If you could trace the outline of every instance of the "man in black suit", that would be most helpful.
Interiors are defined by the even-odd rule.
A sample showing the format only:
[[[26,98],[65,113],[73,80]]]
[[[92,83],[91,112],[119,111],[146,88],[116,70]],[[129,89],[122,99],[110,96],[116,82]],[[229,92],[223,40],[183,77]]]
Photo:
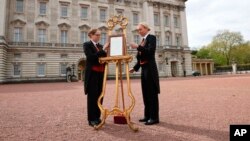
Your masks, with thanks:
[[[85,74],[84,89],[85,93],[87,96],[87,110],[89,125],[92,126],[98,125],[101,121],[100,118],[100,110],[97,103],[98,99],[101,94],[104,74],[104,65],[99,63],[99,58],[101,57],[105,57],[108,55],[107,54],[104,50],[108,48],[108,43],[104,45],[104,47],[98,43],[100,39],[100,31],[97,29],[93,29],[89,31],[88,35],[90,39],[90,41],[85,42],[83,45],[84,52],[86,56],[86,61]]]
[[[155,59],[156,43],[156,37],[153,35],[149,34],[150,29],[148,25],[144,23],[140,23],[137,27],[138,32],[143,38],[142,42],[138,45],[134,43],[131,43],[131,47],[135,49],[137,49],[137,62],[133,68],[129,70],[132,74],[134,71],[138,71],[140,67],[142,68],[141,73],[141,82],[143,98],[144,106],[144,118],[143,118],[138,121],[143,122],[145,122],[145,125],[151,125],[159,123],[159,104],[158,95],[160,92],[159,77],[156,63]]]

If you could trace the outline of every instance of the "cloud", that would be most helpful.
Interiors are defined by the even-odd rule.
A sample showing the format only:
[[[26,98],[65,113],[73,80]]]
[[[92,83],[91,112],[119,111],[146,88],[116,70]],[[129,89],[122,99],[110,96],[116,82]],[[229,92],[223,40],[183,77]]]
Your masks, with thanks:
[[[250,17],[249,19],[250,7],[249,9],[250,1],[248,0],[243,0],[239,1],[231,0],[209,0],[211,1],[203,0],[190,0],[186,2],[187,22],[188,30],[189,46],[192,48],[198,48],[211,42],[213,37],[217,34],[217,31],[227,29],[234,32],[240,32],[243,36],[245,40],[250,40]]]

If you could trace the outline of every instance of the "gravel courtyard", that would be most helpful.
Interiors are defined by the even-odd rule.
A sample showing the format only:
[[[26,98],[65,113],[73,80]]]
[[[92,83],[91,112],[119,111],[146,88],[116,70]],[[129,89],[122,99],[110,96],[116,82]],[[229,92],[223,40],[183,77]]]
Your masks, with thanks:
[[[0,141],[27,141],[31,140],[46,141],[131,141],[219,141],[229,141],[229,124],[250,124],[250,75],[237,75],[233,76],[220,76],[198,77],[174,78],[164,78],[160,79],[161,89],[161,94],[159,95],[160,105],[160,124],[147,126],[137,121],[143,116],[143,107],[140,80],[131,80],[132,91],[136,101],[135,107],[131,115],[131,119],[139,128],[139,132],[134,132],[126,125],[118,125],[113,123],[113,116],[108,116],[106,123],[98,132],[88,125],[86,113],[86,97],[83,92],[83,82],[65,83],[40,83],[18,84],[6,84],[0,85]],[[112,109],[114,98],[115,81],[109,79],[107,86],[107,92],[104,98],[104,106]],[[125,94],[126,107],[131,102]]]

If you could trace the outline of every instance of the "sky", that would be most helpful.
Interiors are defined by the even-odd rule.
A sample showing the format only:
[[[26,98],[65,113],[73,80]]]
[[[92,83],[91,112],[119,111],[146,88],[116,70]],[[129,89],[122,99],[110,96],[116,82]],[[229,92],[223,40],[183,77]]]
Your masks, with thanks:
[[[209,44],[214,36],[221,30],[228,30],[232,32],[240,32],[243,37],[245,41],[250,41],[250,0],[188,0],[186,3],[186,11],[187,21],[188,35],[189,47],[192,49],[198,49],[205,45]]]

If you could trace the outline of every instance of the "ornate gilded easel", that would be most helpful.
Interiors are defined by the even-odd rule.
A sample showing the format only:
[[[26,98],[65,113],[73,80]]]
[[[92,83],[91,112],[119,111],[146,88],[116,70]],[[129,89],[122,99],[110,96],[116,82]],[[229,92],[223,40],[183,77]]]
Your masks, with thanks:
[[[135,105],[135,99],[133,95],[132,95],[130,83],[129,70],[129,62],[131,62],[133,58],[132,57],[132,56],[127,54],[126,46],[126,27],[128,23],[128,19],[120,15],[119,16],[115,16],[109,19],[107,23],[109,31],[109,36],[113,35],[112,34],[112,31],[116,25],[120,25],[122,29],[124,38],[125,40],[122,44],[124,49],[124,55],[114,56],[110,56],[98,59],[100,63],[103,64],[105,63],[105,67],[103,85],[102,92],[98,100],[98,106],[100,109],[102,117],[101,122],[100,124],[94,127],[94,128],[98,130],[99,129],[104,125],[106,118],[110,115],[120,115],[124,116],[129,127],[134,131],[138,131],[138,128],[133,125],[135,124],[130,121],[130,115]],[[116,88],[115,93],[115,105],[112,110],[106,109],[105,109],[101,103],[102,97],[103,99],[105,94],[106,88],[106,84],[108,71],[108,67],[109,63],[114,63],[116,64],[115,75]],[[122,75],[121,66],[123,63],[126,67],[125,74],[126,72],[127,87],[128,95],[131,100],[131,105],[127,108],[125,108],[124,103],[123,87],[122,80]],[[123,109],[120,109],[119,104],[118,106],[119,88],[119,82],[121,82],[121,89],[122,99]]]

